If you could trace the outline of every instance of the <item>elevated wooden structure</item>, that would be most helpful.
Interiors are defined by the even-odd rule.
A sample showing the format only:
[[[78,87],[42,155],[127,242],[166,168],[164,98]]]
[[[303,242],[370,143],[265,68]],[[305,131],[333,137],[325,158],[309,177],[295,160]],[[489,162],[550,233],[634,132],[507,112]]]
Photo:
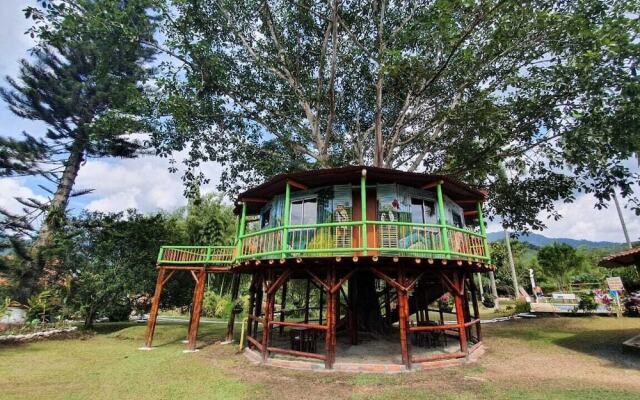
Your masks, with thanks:
[[[233,273],[232,295],[237,298],[241,274],[250,276],[247,344],[265,361],[270,357],[300,357],[323,361],[326,368],[332,368],[336,360],[337,337],[341,334],[352,345],[359,345],[363,330],[397,334],[401,363],[408,369],[414,363],[467,357],[470,351],[481,346],[482,339],[474,274],[493,271],[481,208],[486,195],[446,176],[418,174],[371,167],[347,167],[280,175],[239,195],[236,210],[239,220],[234,246],[164,246],[158,257],[158,278],[144,346],[151,347],[163,286],[174,273],[185,270],[194,277],[193,311],[188,334],[188,350],[194,351],[207,273]],[[292,285],[304,289],[303,304],[294,310],[287,308],[288,288],[291,294]],[[459,350],[423,351],[424,343],[449,343],[452,337],[459,345]],[[454,299],[450,310],[446,304],[434,310],[433,303],[444,296]],[[232,340],[235,314],[231,316],[227,337]],[[287,330],[291,334],[290,346],[282,338]]]

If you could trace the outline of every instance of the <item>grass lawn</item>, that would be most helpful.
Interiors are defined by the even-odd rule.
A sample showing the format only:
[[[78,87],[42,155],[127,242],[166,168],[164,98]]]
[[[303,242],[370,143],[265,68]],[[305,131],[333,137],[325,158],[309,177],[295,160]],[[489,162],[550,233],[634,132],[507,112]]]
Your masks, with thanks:
[[[620,353],[620,342],[640,332],[640,319],[590,318],[552,318],[512,321],[483,326],[487,352],[479,362],[462,367],[395,375],[381,375],[334,373],[314,373],[261,367],[249,364],[243,356],[235,353],[236,347],[213,344],[221,339],[226,326],[217,324],[204,324],[201,328],[201,352],[183,355],[184,345],[180,342],[186,334],[186,324],[162,324],[158,326],[155,342],[156,349],[149,352],[138,351],[145,329],[143,325],[121,324],[106,324],[101,326],[97,334],[84,339],[40,342],[12,347],[0,347],[0,399],[278,399],[477,399],[640,399],[640,357]]]

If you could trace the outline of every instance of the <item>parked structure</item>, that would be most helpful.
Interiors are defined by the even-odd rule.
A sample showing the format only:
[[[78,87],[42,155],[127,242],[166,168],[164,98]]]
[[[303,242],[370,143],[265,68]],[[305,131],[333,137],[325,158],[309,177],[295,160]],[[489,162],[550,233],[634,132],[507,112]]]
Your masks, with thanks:
[[[326,368],[333,368],[343,355],[347,359],[353,346],[370,346],[381,352],[376,360],[406,368],[437,360],[465,358],[482,345],[477,294],[473,273],[492,271],[482,211],[485,194],[445,176],[429,175],[370,167],[345,167],[279,175],[239,196],[236,211],[240,218],[234,246],[166,246],[161,249],[158,259],[158,277],[146,338],[146,347],[151,346],[163,286],[176,271],[189,271],[196,280],[187,349],[194,350],[207,273],[234,273],[232,294],[237,297],[240,275],[248,275],[251,279],[247,337],[248,351],[259,355],[262,361],[290,356],[323,361]],[[303,288],[303,304],[289,304],[287,289]],[[229,320],[228,339],[233,337],[234,314]],[[363,353],[376,357],[373,350]]]

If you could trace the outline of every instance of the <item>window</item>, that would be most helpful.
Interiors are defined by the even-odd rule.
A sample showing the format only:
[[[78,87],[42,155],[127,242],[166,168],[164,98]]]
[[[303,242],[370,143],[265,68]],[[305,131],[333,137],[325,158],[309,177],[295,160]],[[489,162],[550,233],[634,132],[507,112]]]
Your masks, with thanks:
[[[293,201],[291,202],[290,221],[290,225],[311,224],[315,224],[317,221],[317,198],[308,198],[306,199]]]
[[[435,203],[431,200],[416,198],[411,198],[411,216],[412,222],[417,223],[429,223],[434,222],[435,212]]]
[[[261,229],[262,229],[269,226],[270,222],[270,219],[271,207],[270,207],[266,209],[261,213],[261,226],[260,224]]]
[[[452,211],[452,217],[454,226],[459,227],[457,228],[462,228],[464,227],[463,224],[462,216],[458,213],[454,211]]]

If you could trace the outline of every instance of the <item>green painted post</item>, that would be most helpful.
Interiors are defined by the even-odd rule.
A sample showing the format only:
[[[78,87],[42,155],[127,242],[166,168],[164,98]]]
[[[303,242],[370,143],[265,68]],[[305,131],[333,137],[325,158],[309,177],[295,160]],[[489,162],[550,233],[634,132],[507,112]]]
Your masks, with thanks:
[[[485,250],[485,255],[486,257],[490,257],[490,248],[487,240],[486,233],[486,229],[483,216],[482,207],[482,202],[477,202],[478,219],[480,227],[480,231],[483,238],[483,242]]]
[[[283,221],[283,231],[282,236],[281,257],[283,260],[286,256],[288,237],[288,233],[290,213],[290,197],[291,191],[290,186],[287,180],[285,191],[285,199]]]
[[[442,190],[441,183],[438,183],[436,187],[437,191],[437,195],[439,214],[439,220],[441,227],[444,250],[447,256],[449,257],[450,253],[448,237],[448,232],[446,220],[446,215],[444,205],[443,195]]]
[[[361,219],[362,223],[361,230],[362,228],[361,237],[362,242],[361,246],[363,249],[362,253],[364,257],[368,254],[367,247],[368,247],[367,228],[367,216],[366,201],[367,203],[366,194],[366,169],[362,170],[360,190],[361,194]]]
[[[246,215],[247,204],[244,201],[242,204],[242,211],[238,230],[237,241],[236,258],[238,258],[242,255],[242,251],[243,241],[242,237],[245,233]]]

